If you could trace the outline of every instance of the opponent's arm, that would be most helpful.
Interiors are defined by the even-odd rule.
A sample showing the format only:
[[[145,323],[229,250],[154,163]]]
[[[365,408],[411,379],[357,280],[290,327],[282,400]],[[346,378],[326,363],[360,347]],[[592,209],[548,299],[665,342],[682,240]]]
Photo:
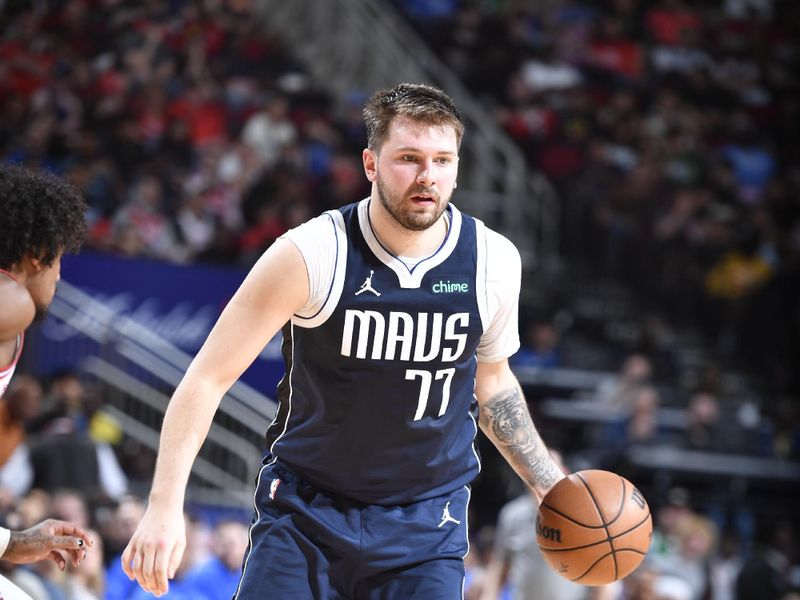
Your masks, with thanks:
[[[479,407],[479,424],[482,430],[498,449],[511,466],[529,487],[540,503],[553,485],[565,476],[549,454],[548,450],[535,427],[518,381],[509,367],[507,359],[497,362],[478,362],[476,378],[476,395]]]
[[[173,577],[181,559],[185,545],[185,530],[183,520],[184,495],[192,464],[208,432],[215,412],[224,394],[261,351],[266,344],[306,301],[309,295],[308,273],[302,255],[292,242],[284,239],[278,241],[261,257],[223,312],[174,393],[165,415],[161,434],[159,452],[147,511],[122,556],[123,568],[130,578],[135,578],[144,589],[157,595],[165,593],[168,588],[167,577]]]

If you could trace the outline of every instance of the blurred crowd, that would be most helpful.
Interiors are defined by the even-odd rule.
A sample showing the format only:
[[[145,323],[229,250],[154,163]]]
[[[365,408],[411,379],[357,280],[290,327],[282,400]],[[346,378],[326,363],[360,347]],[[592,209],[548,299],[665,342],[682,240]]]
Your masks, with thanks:
[[[667,311],[672,318],[703,327],[723,353],[741,355],[761,371],[777,395],[800,388],[795,364],[800,358],[800,224],[798,150],[798,10],[795,4],[770,0],[542,1],[405,0],[397,5],[522,149],[529,161],[556,185],[562,207],[563,256],[569,267],[633,284],[653,307]],[[276,37],[265,31],[252,0],[178,0],[170,1],[79,0],[72,2],[6,3],[0,11],[0,160],[38,166],[66,176],[83,190],[92,208],[90,246],[118,253],[177,261],[252,262],[279,235],[322,210],[348,203],[368,193],[359,158],[365,139],[360,113],[364,89],[334,99],[317,86]]]
[[[763,374],[776,395],[800,389],[796,366],[800,360],[800,218],[800,146],[795,132],[800,128],[800,57],[797,44],[800,16],[796,3],[767,0],[656,0],[503,2],[407,0],[401,3],[418,29],[517,142],[531,162],[557,186],[562,208],[563,255],[572,267],[580,265],[592,275],[622,280],[636,287],[649,304],[679,321],[701,326],[723,354],[740,354]]]
[[[280,234],[323,210],[350,202],[368,193],[358,158],[365,139],[360,111],[364,97],[357,92],[337,105],[313,85],[276,38],[268,35],[254,12],[256,3],[249,0],[157,1],[81,0],[65,2],[3,3],[0,12],[0,160],[46,169],[64,176],[80,187],[90,205],[90,246],[122,254],[184,262],[196,260],[252,263]]]
[[[36,600],[142,600],[156,597],[144,591],[122,571],[120,557],[144,512],[146,503],[136,495],[123,495],[116,499],[90,504],[82,492],[66,487],[51,494],[40,490],[34,490],[25,495],[10,512],[0,512],[4,524],[17,530],[31,527],[49,516],[68,520],[88,530],[94,543],[79,566],[60,571],[54,563],[47,560],[22,567],[0,562],[0,572]],[[241,562],[248,543],[247,523],[224,516],[217,518],[187,514],[187,549],[170,585],[170,591],[163,597],[175,600],[230,600],[236,590],[241,570]]]
[[[115,418],[105,409],[101,391],[72,371],[57,372],[45,382],[29,374],[16,375],[0,402],[0,526],[22,531],[48,518],[64,519],[90,531],[95,543],[80,566],[62,572],[50,561],[20,567],[0,561],[0,571],[36,600],[141,600],[154,597],[140,590],[121,570],[120,556],[145,510],[145,501],[136,494],[149,479],[153,468],[154,455],[124,434]],[[229,600],[236,589],[247,540],[247,514],[198,506],[187,514],[187,550],[168,596],[174,600]]]
[[[571,270],[631,285],[646,306],[666,318],[642,324],[651,340],[618,364],[618,373],[589,392],[598,405],[620,417],[591,427],[587,437],[573,439],[593,466],[622,470],[630,447],[666,444],[695,451],[738,452],[781,459],[800,458],[800,314],[800,170],[798,166],[798,8],[777,0],[610,0],[481,0],[403,0],[396,4],[557,189],[562,207],[562,257]],[[78,184],[91,208],[89,247],[118,254],[173,261],[251,264],[281,233],[323,210],[349,203],[369,193],[359,158],[365,138],[361,117],[364,89],[335,99],[319,89],[278,39],[259,24],[256,0],[53,0],[45,2],[0,2],[0,160],[50,170]],[[52,515],[92,528],[97,543],[80,569],[60,573],[50,564],[2,570],[38,600],[130,599],[143,597],[120,571],[118,557],[145,506],[130,490],[150,478],[153,455],[128,439],[104,407],[102,394],[68,371],[42,379],[18,374],[0,405],[0,523],[19,529]],[[676,489],[653,502],[656,528],[653,550],[644,566],[622,584],[592,591],[566,588],[538,556],[533,537],[510,534],[531,527],[530,497],[520,496],[503,508],[496,526],[488,524],[511,493],[496,488],[492,514],[475,514],[467,598],[524,600],[525,577],[535,577],[540,600],[549,588],[558,600],[794,600],[800,584],[795,523],[756,521],[754,514]],[[189,550],[169,598],[230,598],[247,536],[242,522],[189,516]],[[668,340],[670,323],[700,327],[724,362],[739,359],[762,376],[768,401],[762,406],[729,394],[718,363],[688,375],[676,366]],[[547,370],[570,366],[562,342],[563,324],[544,319],[527,328],[515,365]],[[683,410],[680,426],[664,421],[665,407]],[[475,510],[487,512],[477,483]]]
[[[467,557],[467,579],[465,598],[469,600],[796,600],[800,597],[800,563],[795,529],[789,521],[775,520],[759,531],[758,539],[750,552],[742,552],[741,540],[735,535],[721,533],[711,520],[693,507],[688,492],[682,488],[672,488],[667,501],[653,510],[654,528],[650,550],[643,563],[625,579],[605,586],[588,587],[572,583],[558,575],[546,562],[534,539],[528,533],[535,529],[536,501],[527,493],[511,501],[500,511],[497,527],[485,526],[473,534],[471,553]]]

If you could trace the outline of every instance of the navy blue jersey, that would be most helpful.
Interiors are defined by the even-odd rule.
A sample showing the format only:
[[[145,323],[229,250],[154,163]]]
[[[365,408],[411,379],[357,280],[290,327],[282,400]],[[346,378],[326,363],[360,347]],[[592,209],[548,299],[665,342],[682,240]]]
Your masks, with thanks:
[[[279,387],[279,408],[275,421],[267,431],[267,444],[272,454],[319,488],[363,502],[386,505],[403,504],[443,495],[471,481],[480,469],[473,443],[477,430],[477,406],[474,394],[477,348],[484,329],[485,312],[479,299],[485,293],[483,224],[449,206],[449,231],[438,252],[409,268],[383,248],[371,232],[366,201],[326,213],[337,238],[337,268],[323,313],[310,318],[294,317],[283,330],[286,373]]]

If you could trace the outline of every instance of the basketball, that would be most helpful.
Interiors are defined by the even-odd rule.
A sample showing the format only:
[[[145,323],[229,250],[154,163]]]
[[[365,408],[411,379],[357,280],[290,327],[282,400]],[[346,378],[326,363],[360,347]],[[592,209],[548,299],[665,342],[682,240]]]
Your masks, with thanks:
[[[612,472],[601,470],[582,470],[574,473],[557,483],[544,498],[538,512],[536,530],[538,544],[548,564],[562,576],[574,582],[586,585],[604,585],[623,578],[632,572],[643,560],[649,548],[652,535],[652,522],[649,507],[642,494],[626,479]]]

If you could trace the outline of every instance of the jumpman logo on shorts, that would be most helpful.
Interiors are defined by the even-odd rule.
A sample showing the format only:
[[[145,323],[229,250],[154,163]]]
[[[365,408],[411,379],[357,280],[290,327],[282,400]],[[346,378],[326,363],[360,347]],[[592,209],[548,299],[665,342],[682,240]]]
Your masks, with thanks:
[[[449,500],[445,506],[443,512],[442,519],[437,528],[441,528],[444,524],[448,522],[452,522],[458,525],[462,522],[452,517],[449,511],[449,506],[451,502]]]
[[[373,270],[370,270],[370,274],[365,280],[365,281],[357,292],[355,292],[355,295],[359,295],[363,293],[368,291],[373,293],[377,296],[381,296],[381,293],[374,289],[372,285],[372,279],[374,272]]]

